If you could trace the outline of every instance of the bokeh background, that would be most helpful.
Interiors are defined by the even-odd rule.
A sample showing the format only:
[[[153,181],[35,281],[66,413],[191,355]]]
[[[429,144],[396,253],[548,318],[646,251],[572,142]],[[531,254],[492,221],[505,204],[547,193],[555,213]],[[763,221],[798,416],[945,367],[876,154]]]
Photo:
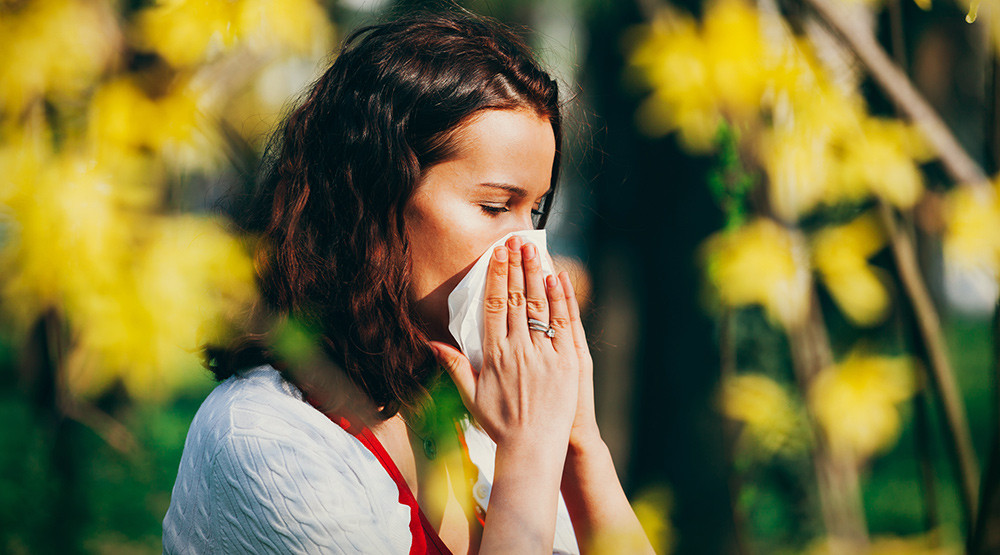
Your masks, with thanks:
[[[624,485],[654,545],[662,553],[947,553],[1000,551],[1000,466],[995,317],[1000,256],[1000,203],[994,178],[1000,158],[997,55],[1000,4],[959,0],[635,0],[471,0],[457,4],[517,26],[561,84],[567,122],[566,169],[549,227],[550,246],[580,285],[596,369],[598,416]],[[353,28],[425,2],[372,0],[1,0],[0,22],[0,553],[159,553],[160,532],[188,425],[213,384],[196,347],[236,329],[254,295],[246,238],[231,233],[223,198],[250,187],[267,134],[334,55],[340,40]]]

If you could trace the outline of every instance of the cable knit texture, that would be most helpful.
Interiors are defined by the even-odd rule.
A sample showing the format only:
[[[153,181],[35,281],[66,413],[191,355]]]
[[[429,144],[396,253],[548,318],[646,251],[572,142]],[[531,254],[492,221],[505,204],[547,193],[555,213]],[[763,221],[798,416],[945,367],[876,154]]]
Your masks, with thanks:
[[[196,414],[188,433],[170,505],[163,523],[164,553],[407,553],[410,547],[409,508],[398,502],[398,488],[374,456],[360,442],[303,400],[300,392],[271,367],[260,367],[225,380],[208,396]]]
[[[169,507],[163,522],[163,553],[346,553],[407,554],[411,544],[409,507],[399,502],[398,487],[371,452],[358,440],[303,400],[302,393],[268,365],[236,374],[218,385],[199,408],[189,429]],[[492,462],[481,458],[495,454],[495,445],[478,427],[464,424],[469,442],[482,448],[470,448],[470,455],[480,471],[477,500],[485,506],[492,477]],[[554,553],[579,553],[561,495]]]

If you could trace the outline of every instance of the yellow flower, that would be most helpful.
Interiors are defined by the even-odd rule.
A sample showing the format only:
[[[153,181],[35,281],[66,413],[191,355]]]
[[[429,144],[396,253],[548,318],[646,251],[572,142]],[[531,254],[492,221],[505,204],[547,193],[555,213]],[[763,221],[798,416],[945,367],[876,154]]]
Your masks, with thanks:
[[[756,374],[744,374],[729,378],[723,382],[721,394],[721,410],[728,418],[744,423],[744,428],[740,434],[738,442],[741,448],[766,460],[776,454],[795,454],[804,450],[807,440],[803,417],[785,389],[771,378]]]
[[[875,268],[868,264],[868,259],[884,247],[887,241],[874,213],[867,213],[844,225],[822,229],[813,237],[813,263],[837,304],[854,324],[861,326],[871,326],[882,322],[888,314],[889,304],[889,295]]]
[[[85,295],[100,284],[117,282],[116,275],[127,259],[132,227],[142,225],[136,214],[150,207],[159,192],[138,182],[119,182],[116,175],[85,157],[73,154],[56,154],[47,148],[47,137],[12,138],[2,146],[0,158],[22,157],[19,170],[11,176],[17,181],[8,181],[3,200],[10,218],[11,239],[0,248],[0,266],[5,268],[2,278],[2,295],[6,308],[18,322],[28,323],[45,309],[60,305],[72,296]]]
[[[913,395],[916,388],[911,361],[905,357],[871,356],[854,351],[845,360],[820,372],[813,381],[808,392],[808,398],[818,422],[828,438],[833,449],[843,455],[862,461],[891,447],[897,440],[901,427],[897,404]]]
[[[923,191],[922,175],[914,162],[929,159],[930,153],[916,129],[906,123],[894,119],[865,117],[860,122],[862,131],[854,137],[846,137],[842,144],[843,171],[841,175],[843,191],[861,190],[872,193],[901,208],[908,209],[916,203]]]
[[[803,240],[770,220],[760,219],[735,230],[721,232],[709,238],[704,247],[707,258],[707,275],[723,303],[729,306],[762,305],[770,317],[788,328],[800,324],[807,312],[810,287],[809,258]]]
[[[182,83],[175,84],[164,94],[153,99],[128,79],[118,79],[105,84],[95,92],[91,101],[89,124],[90,139],[102,160],[132,153],[147,152],[159,155],[172,165],[190,169],[214,169],[221,161],[221,138],[200,107],[198,91]]]
[[[72,97],[86,90],[107,66],[118,52],[121,44],[121,34],[109,4],[99,0],[37,0],[23,3],[21,9],[0,7],[0,52],[4,52],[4,60],[0,67],[0,113],[16,114],[37,97],[50,94],[60,98]]]
[[[174,66],[187,66],[199,63],[231,48],[237,40],[237,28],[235,21],[240,4],[235,0],[160,0],[155,5],[140,12],[137,19],[137,40],[143,47],[153,49]]]
[[[692,18],[664,9],[649,25],[632,31],[637,37],[636,46],[630,56],[630,64],[638,69],[655,91],[640,107],[635,119],[641,131],[653,136],[662,135],[678,128],[683,144],[692,151],[703,152],[709,151],[721,118],[717,107],[711,71],[697,27]]]
[[[150,235],[133,254],[134,262],[123,275],[118,289],[93,291],[69,307],[79,330],[80,347],[91,356],[87,363],[72,367],[67,379],[73,391],[81,395],[94,395],[114,379],[120,379],[130,393],[138,398],[158,400],[204,375],[191,370],[199,367],[198,348],[205,342],[221,340],[230,329],[230,324],[249,306],[254,294],[252,264],[239,242],[227,234],[217,220],[194,216],[154,217],[146,223]]]
[[[323,54],[329,49],[333,36],[333,28],[325,12],[315,0],[285,0],[279,3],[272,0],[241,0],[239,7],[238,20],[240,34],[252,49],[264,52],[282,52],[300,54]]]
[[[984,269],[996,278],[1000,276],[1000,196],[994,186],[984,187],[958,186],[947,194],[945,212],[946,231],[944,239],[944,252],[948,261],[970,269]]]

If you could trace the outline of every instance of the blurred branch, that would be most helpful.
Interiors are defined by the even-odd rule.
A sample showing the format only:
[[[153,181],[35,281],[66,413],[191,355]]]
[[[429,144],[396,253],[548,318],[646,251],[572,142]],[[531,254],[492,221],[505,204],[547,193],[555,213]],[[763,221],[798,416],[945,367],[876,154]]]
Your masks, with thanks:
[[[911,304],[930,364],[930,374],[944,411],[947,435],[952,445],[960,480],[963,504],[970,528],[975,521],[979,482],[979,469],[964,408],[945,345],[938,315],[922,278],[911,238],[901,229],[891,208],[880,202],[880,213],[907,296]],[[935,149],[945,168],[956,182],[972,185],[981,185],[988,182],[984,172],[960,145],[950,130],[916,89],[906,75],[889,57],[872,32],[855,24],[830,0],[805,0],[865,66],[896,106],[921,128],[928,143]]]
[[[869,542],[856,461],[835,454],[807,404],[808,418],[815,432],[816,442],[813,459],[819,489],[821,509],[827,533],[838,541],[831,544],[831,549],[842,550],[846,553],[862,553],[867,549]],[[803,323],[790,329],[788,335],[796,377],[805,398],[814,377],[822,370],[833,364],[832,352],[816,293],[814,288],[810,294],[809,314]]]
[[[946,423],[945,430],[952,447],[960,482],[964,508],[970,528],[975,521],[977,499],[979,488],[979,467],[973,445],[963,402],[949,358],[938,315],[921,275],[911,238],[897,223],[893,209],[883,202],[879,202],[879,213],[887,234],[899,275],[910,302],[930,366],[929,376],[942,405]]]
[[[133,453],[138,449],[138,443],[132,433],[120,422],[94,405],[73,400],[64,399],[60,404],[63,414],[89,428],[110,446],[119,452],[126,455]]]
[[[894,104],[922,130],[926,139],[939,156],[946,170],[956,182],[973,185],[980,185],[988,182],[985,173],[963,148],[934,110],[916,89],[904,72],[891,60],[872,32],[857,25],[843,14],[842,8],[831,0],[803,0],[816,11],[820,18],[853,52]]]
[[[986,476],[980,501],[980,511],[974,527],[970,533],[966,552],[972,555],[983,555],[1000,552],[1000,392],[998,390],[993,418],[995,426],[989,465],[986,471]],[[996,376],[1000,377],[1000,301],[994,308],[993,329],[993,362]]]
[[[744,540],[744,533],[746,520],[739,506],[739,495],[742,488],[741,480],[736,471],[736,443],[738,435],[738,424],[730,420],[724,422],[723,430],[725,437],[724,448],[729,470],[728,475],[728,482],[731,507],[734,525],[734,552],[741,555],[749,552]],[[724,387],[727,382],[735,377],[737,368],[736,351],[732,334],[734,323],[733,309],[723,309],[719,322],[720,371],[721,370],[720,382]]]

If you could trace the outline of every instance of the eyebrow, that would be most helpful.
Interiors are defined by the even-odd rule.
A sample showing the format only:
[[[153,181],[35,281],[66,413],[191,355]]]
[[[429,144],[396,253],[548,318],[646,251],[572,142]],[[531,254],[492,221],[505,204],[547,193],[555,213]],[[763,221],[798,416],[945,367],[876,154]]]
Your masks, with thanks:
[[[521,187],[507,183],[489,182],[478,184],[481,186],[499,189],[506,191],[521,198],[525,198],[528,197],[528,191]],[[552,188],[550,187],[540,196],[544,197],[552,192]]]

